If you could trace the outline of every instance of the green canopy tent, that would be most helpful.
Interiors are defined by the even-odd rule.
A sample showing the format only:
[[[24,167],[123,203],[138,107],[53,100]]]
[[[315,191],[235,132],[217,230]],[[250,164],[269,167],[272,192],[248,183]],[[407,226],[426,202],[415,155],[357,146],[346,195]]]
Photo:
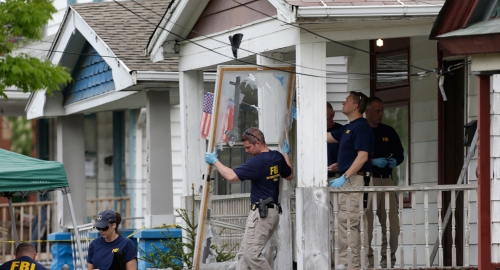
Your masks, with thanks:
[[[84,262],[83,254],[71,197],[69,186],[63,163],[52,161],[46,161],[29,157],[2,149],[0,149],[0,196],[8,198],[12,227],[14,231],[14,236],[16,247],[19,243],[12,201],[12,197],[23,197],[31,193],[38,193],[44,195],[49,191],[60,189],[67,198],[70,209],[71,216],[77,242],[77,247],[79,252],[82,265],[85,265]]]

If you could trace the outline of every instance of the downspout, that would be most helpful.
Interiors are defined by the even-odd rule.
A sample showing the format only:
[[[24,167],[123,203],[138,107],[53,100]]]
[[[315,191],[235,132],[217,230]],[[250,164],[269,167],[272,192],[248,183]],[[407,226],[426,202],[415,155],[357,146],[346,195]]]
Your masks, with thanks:
[[[129,186],[128,184],[130,203],[130,217],[135,217],[135,208],[133,207],[135,204],[135,194],[134,190],[135,184],[134,186],[135,180],[135,137],[134,139],[135,133],[135,110],[130,108],[129,113]],[[135,220],[131,219],[129,224],[130,228],[133,228],[133,221]]]

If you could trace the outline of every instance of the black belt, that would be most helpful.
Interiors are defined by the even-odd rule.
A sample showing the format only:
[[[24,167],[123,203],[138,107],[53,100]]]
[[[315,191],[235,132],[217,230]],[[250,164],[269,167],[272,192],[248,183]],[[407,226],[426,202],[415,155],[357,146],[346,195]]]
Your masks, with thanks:
[[[391,175],[373,175],[374,178],[391,178]]]
[[[371,172],[359,171],[355,174],[357,175],[364,176],[366,175],[367,176],[371,176]],[[345,172],[343,173],[342,174],[342,175],[346,173]]]
[[[253,203],[250,208],[252,209],[250,210],[254,210],[258,208],[258,204],[260,203]],[[275,206],[275,204],[274,203],[271,203],[267,204],[267,207],[270,208],[274,208]]]

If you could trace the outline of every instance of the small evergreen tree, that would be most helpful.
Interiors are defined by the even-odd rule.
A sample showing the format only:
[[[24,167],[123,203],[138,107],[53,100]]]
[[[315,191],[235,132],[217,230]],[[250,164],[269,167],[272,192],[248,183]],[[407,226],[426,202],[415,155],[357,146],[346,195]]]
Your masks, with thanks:
[[[140,259],[149,263],[156,268],[171,268],[175,270],[192,269],[196,238],[196,234],[198,225],[195,222],[194,199],[194,191],[192,197],[192,209],[189,215],[186,209],[175,210],[186,224],[185,228],[178,226],[174,226],[177,228],[181,228],[186,232],[186,236],[182,238],[173,238],[168,226],[164,225],[169,235],[163,234],[168,240],[160,240],[161,245],[168,250],[164,253],[160,248],[153,244],[152,245],[154,252],[152,250],[147,253],[142,250],[140,251],[146,254],[140,258]],[[210,247],[217,253],[215,257],[217,262],[221,262],[230,260],[236,256],[233,253],[236,247],[236,246],[226,252],[227,244],[220,246],[214,244]]]

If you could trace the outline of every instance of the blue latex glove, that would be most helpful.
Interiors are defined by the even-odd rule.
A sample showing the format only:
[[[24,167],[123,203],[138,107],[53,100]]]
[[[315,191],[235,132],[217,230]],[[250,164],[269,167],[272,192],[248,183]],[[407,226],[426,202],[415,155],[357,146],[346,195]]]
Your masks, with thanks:
[[[330,181],[330,187],[335,188],[339,188],[343,186],[347,180],[345,177],[340,177]]]
[[[391,169],[395,167],[397,164],[397,162],[394,158],[390,158],[388,161],[389,166]]]
[[[297,118],[297,111],[295,106],[292,106],[291,110],[292,108],[292,116],[295,121]]]
[[[387,160],[384,158],[376,158],[375,160],[374,158],[373,165],[377,167],[382,168],[386,167],[387,163],[388,165],[388,160]]]
[[[283,147],[283,152],[287,154],[291,153],[290,152],[290,147],[288,141],[288,139],[285,139]]]
[[[207,152],[205,154],[205,160],[208,164],[212,164],[212,165],[217,161],[218,161],[216,150],[215,146],[214,149],[215,150],[211,153]]]

